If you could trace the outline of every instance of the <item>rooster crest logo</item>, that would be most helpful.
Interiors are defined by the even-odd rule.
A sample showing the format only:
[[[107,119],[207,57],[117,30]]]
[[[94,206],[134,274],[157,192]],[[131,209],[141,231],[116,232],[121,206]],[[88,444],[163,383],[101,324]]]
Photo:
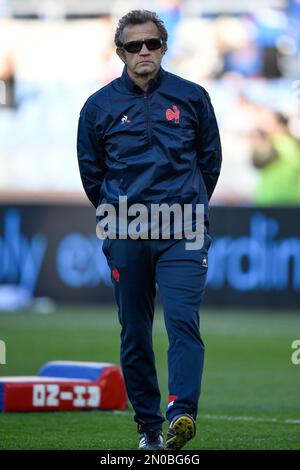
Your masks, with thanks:
[[[175,124],[179,124],[180,112],[177,106],[175,105],[173,105],[171,110],[169,107],[166,111],[166,118],[169,122],[170,121],[174,120]]]

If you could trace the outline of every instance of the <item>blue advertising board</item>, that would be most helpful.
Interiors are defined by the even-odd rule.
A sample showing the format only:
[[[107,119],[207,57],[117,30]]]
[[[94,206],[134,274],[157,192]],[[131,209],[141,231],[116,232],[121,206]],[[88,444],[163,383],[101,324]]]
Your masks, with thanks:
[[[47,296],[57,301],[74,302],[105,302],[113,300],[113,293],[108,266],[101,249],[102,242],[95,235],[95,211],[91,207],[82,205],[56,204],[36,204],[0,204],[0,285],[17,285],[27,290],[34,296]],[[210,251],[207,286],[204,304],[221,307],[239,306],[300,309],[300,208],[212,207],[210,211],[211,226],[210,231],[213,241]]]

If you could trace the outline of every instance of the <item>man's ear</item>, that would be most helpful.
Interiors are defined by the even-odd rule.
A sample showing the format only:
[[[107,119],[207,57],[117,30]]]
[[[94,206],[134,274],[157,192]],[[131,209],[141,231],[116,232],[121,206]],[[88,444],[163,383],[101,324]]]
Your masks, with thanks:
[[[121,48],[117,48],[116,51],[117,54],[122,61],[126,64],[126,58],[124,50]]]

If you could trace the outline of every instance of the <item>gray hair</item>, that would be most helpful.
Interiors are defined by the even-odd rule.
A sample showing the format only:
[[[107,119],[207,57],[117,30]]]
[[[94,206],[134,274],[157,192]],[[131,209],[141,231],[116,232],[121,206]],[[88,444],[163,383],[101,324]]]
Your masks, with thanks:
[[[168,33],[165,26],[163,22],[156,13],[146,10],[132,10],[120,19],[116,30],[114,39],[115,45],[120,49],[123,45],[123,32],[125,27],[133,25],[142,24],[152,21],[157,27],[161,38],[163,43],[163,47],[164,53],[167,49]]]

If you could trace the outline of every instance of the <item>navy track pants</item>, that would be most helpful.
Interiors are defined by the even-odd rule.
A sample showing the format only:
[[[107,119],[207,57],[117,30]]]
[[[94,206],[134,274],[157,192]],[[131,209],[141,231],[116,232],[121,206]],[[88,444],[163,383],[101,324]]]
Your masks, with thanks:
[[[204,355],[204,345],[200,335],[199,312],[206,279],[208,250],[212,239],[206,233],[202,250],[185,250],[186,239],[173,240],[129,239],[104,240],[102,248],[111,270],[121,329],[121,366],[123,371],[128,397],[135,411],[135,418],[140,430],[161,429],[164,418],[160,410],[160,394],[155,365],[155,359],[152,346],[152,330],[156,284],[158,285],[164,312],[165,323],[169,341],[168,358],[168,377],[169,395],[172,400],[165,415],[170,422],[176,414],[189,413],[196,419],[201,385]]]

